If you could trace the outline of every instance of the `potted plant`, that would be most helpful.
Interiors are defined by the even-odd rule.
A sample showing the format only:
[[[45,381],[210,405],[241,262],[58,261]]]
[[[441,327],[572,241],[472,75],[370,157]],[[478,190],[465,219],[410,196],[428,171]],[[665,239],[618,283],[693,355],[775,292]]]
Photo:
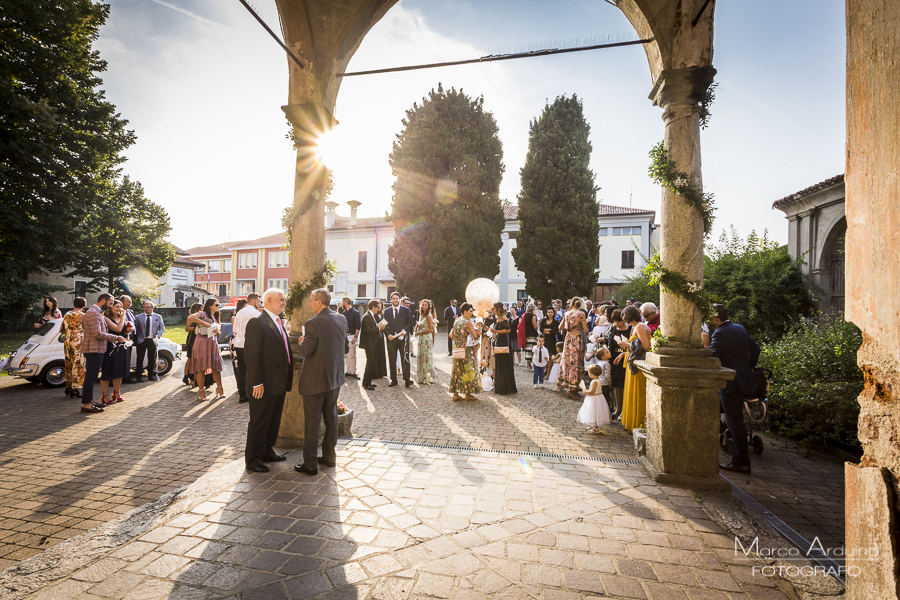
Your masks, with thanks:
[[[637,427],[632,430],[635,449],[639,456],[644,456],[646,453],[647,431],[645,423],[643,423],[638,427]]]
[[[338,422],[338,437],[344,438],[352,436],[351,430],[353,418],[353,411],[349,409],[340,401],[337,402]]]

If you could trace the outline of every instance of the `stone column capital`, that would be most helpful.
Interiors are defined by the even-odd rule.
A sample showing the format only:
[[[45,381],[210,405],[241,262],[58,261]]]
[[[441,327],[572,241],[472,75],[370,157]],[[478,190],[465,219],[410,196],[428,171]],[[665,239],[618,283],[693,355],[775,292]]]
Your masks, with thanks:
[[[666,112],[677,106],[687,106],[698,113],[700,109],[700,103],[703,99],[706,91],[713,82],[717,71],[711,66],[703,66],[701,67],[690,67],[682,69],[666,69],[661,72],[649,96],[654,105],[659,106]]]

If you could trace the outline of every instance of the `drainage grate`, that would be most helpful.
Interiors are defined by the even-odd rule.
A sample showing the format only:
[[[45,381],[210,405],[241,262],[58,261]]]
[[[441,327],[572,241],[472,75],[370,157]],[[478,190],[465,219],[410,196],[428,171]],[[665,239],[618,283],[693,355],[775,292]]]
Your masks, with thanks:
[[[465,446],[455,446],[420,443],[411,443],[395,441],[359,438],[340,438],[339,441],[348,443],[355,442],[360,442],[360,445],[370,442],[403,447],[413,447],[460,450],[467,450],[475,452],[491,452],[503,454],[528,456],[529,457],[581,460],[622,464],[639,464],[639,460],[632,460],[600,457],[560,455],[556,454],[528,452],[508,450],[473,448]]]
[[[817,547],[813,547],[812,543],[734,483],[724,475],[719,474],[732,485],[732,493],[766,522],[776,529],[783,536],[805,554],[810,559],[829,570],[841,583],[845,583],[845,579],[836,573],[841,573],[842,568],[839,563],[824,553]]]

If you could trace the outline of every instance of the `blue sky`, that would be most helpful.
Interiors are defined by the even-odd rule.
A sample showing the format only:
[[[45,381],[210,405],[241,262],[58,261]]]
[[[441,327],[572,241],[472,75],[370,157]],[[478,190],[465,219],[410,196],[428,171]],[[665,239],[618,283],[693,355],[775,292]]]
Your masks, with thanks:
[[[169,210],[173,225],[172,240],[183,247],[259,237],[279,231],[281,209],[292,200],[294,160],[281,107],[287,99],[287,64],[284,54],[236,0],[111,0],[111,16],[96,45],[110,65],[104,78],[107,95],[138,134],[138,143],[129,151],[125,171],[143,184],[149,197]],[[786,220],[771,207],[772,201],[844,171],[845,46],[844,5],[842,0],[716,2],[715,65],[719,84],[710,127],[702,133],[704,187],[716,195],[718,210],[714,237],[733,224],[741,235],[765,229],[779,242],[787,239]],[[529,122],[556,96],[576,94],[582,99],[593,145],[592,164],[602,202],[659,210],[660,190],[647,178],[648,151],[663,135],[662,112],[647,99],[652,84],[644,53],[638,46],[497,63],[349,78],[342,84],[335,112],[340,124],[332,136],[329,157],[337,181],[333,201],[359,200],[361,216],[381,215],[390,210],[392,176],[387,159],[405,111],[440,83],[483,98],[499,124],[506,168],[500,196],[515,203],[526,152]],[[369,33],[349,66],[349,71],[477,57],[493,51],[548,41],[635,33],[620,11],[602,0],[512,1],[402,0]],[[270,23],[278,24],[273,0],[257,1]]]

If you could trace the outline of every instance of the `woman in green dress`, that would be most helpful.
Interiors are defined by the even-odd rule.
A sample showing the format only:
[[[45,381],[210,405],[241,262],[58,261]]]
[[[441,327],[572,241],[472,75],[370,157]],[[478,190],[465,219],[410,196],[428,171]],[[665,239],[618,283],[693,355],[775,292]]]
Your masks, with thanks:
[[[435,383],[435,371],[433,357],[433,336],[436,331],[432,316],[432,303],[428,299],[420,301],[419,319],[416,324],[415,336],[418,340],[417,357],[417,380],[419,384],[429,385]]]
[[[475,364],[476,349],[480,343],[481,335],[474,322],[474,307],[468,302],[461,305],[461,315],[455,322],[452,330],[454,354],[449,390],[453,395],[452,400],[477,400],[474,394],[483,392]],[[464,357],[457,358],[457,352],[464,349]],[[465,393],[465,398],[461,397],[459,393]]]

